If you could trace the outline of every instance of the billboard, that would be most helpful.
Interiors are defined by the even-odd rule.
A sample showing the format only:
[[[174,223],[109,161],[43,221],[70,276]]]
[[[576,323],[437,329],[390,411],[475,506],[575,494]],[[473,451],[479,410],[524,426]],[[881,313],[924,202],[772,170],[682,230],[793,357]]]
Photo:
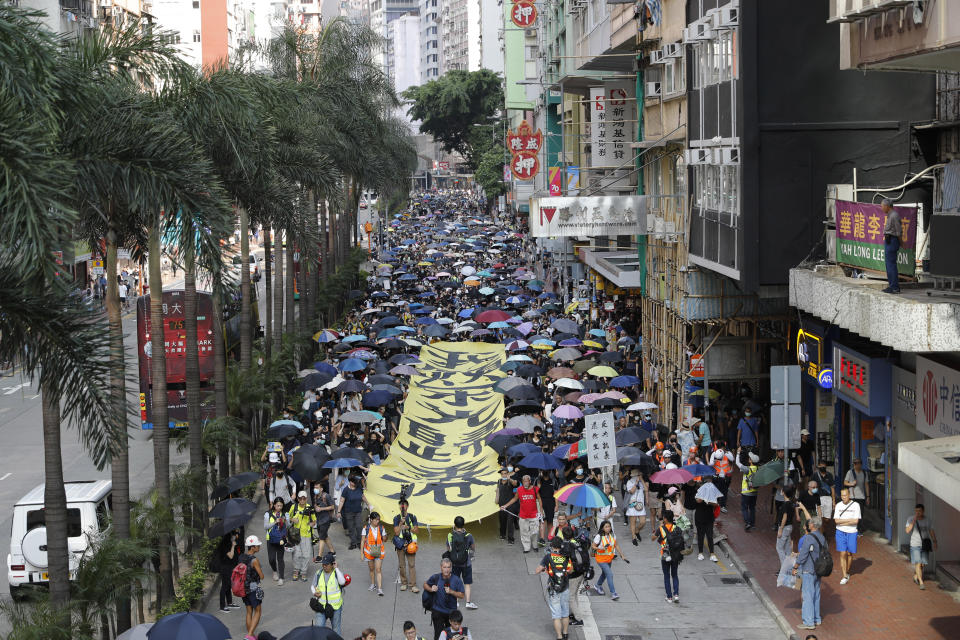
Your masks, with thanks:
[[[186,343],[183,290],[163,291],[163,324],[167,377],[168,419],[171,428],[187,427],[187,408],[185,382]],[[197,327],[197,337],[201,390],[201,419],[212,418],[215,414],[213,387],[214,367],[213,314],[212,299],[209,294],[198,292]],[[152,429],[154,424],[150,415],[152,403],[152,352],[150,310],[150,295],[137,298],[137,332],[141,419],[142,429]]]
[[[646,235],[647,196],[631,196],[559,197],[531,198],[530,219],[530,229],[532,237],[608,236],[627,235]]]
[[[879,205],[843,201],[837,200],[836,205],[836,259],[838,263],[861,268],[885,272],[884,249],[884,236],[883,232],[886,216]],[[901,246],[897,256],[898,272],[903,275],[913,276],[915,272],[917,209],[910,207],[894,207],[901,219]]]

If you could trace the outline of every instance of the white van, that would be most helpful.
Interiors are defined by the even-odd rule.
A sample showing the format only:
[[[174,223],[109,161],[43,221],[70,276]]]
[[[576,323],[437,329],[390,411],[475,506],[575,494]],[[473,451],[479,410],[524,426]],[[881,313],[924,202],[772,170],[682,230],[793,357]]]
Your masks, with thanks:
[[[7,557],[8,578],[11,594],[15,594],[23,585],[48,583],[47,533],[45,523],[44,496],[45,485],[41,484],[32,490],[17,502],[13,509],[10,551]],[[112,499],[112,483],[108,480],[93,480],[66,483],[68,549],[70,553],[69,563],[71,578],[77,567],[79,560],[91,545],[91,541],[100,536],[108,528]]]

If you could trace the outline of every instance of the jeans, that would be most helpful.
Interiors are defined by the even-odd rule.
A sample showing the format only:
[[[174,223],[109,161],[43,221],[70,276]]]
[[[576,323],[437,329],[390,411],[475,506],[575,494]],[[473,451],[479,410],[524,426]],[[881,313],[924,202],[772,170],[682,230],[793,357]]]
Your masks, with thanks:
[[[511,543],[514,539],[514,524],[513,526],[514,515],[507,511],[499,511],[498,515],[499,517],[499,534],[501,538],[506,537]]]
[[[663,573],[665,592],[667,597],[679,596],[679,581],[677,573],[679,562],[675,560],[668,563],[661,559],[661,568]],[[672,578],[672,592],[671,589],[671,576]]]
[[[344,527],[348,534],[352,545],[359,546],[361,542],[361,532],[362,528],[360,523],[361,519],[361,512],[357,512],[353,513],[349,512],[344,512],[343,514]]]
[[[802,620],[804,625],[810,626],[822,623],[820,611],[821,579],[813,573],[803,572],[802,577],[801,593],[802,599]]]
[[[308,565],[313,556],[313,547],[310,532],[306,536],[302,535],[300,543],[294,549],[294,570],[302,574],[307,573]]]
[[[613,580],[612,563],[608,562],[598,562],[597,564],[601,572],[601,574],[595,586],[599,588],[605,580],[612,596],[616,591]]]
[[[756,508],[756,503],[757,497],[755,493],[751,494],[741,494],[741,513],[743,518],[744,524],[751,527],[755,526]]]
[[[337,635],[342,635],[341,627],[343,607],[341,606],[340,608],[335,610],[332,619],[330,619],[330,626]],[[326,625],[326,621],[328,620],[322,612],[315,613],[314,626],[322,627]]]
[[[786,525],[783,529],[781,534],[777,539],[776,544],[776,548],[778,555],[780,564],[782,564],[784,560],[792,551],[792,525]]]
[[[278,573],[280,579],[284,579],[285,563],[284,555],[286,550],[282,544],[269,542],[267,544],[269,566],[274,572]]]
[[[900,246],[900,239],[898,236],[884,235],[884,257],[889,288],[893,290],[900,290],[897,263],[897,257]]]
[[[399,569],[399,576],[402,584],[406,583],[410,588],[417,587],[416,569],[415,566],[416,554],[407,554],[405,550],[397,550]]]

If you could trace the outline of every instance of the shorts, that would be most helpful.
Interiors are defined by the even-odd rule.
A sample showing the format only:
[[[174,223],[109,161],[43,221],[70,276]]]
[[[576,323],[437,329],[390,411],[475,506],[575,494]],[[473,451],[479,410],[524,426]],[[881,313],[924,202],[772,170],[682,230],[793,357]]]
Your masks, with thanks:
[[[465,585],[472,585],[472,565],[461,566],[453,565],[452,570],[452,574],[460,578]]]
[[[911,564],[918,564],[929,565],[929,552],[923,551],[921,547],[916,547],[910,546],[910,560]]]
[[[838,552],[844,552],[844,551],[855,554],[857,551],[857,538],[858,534],[855,532],[849,533],[838,530],[835,533],[836,546]]]
[[[250,607],[255,608],[261,605],[263,600],[264,594],[258,583],[251,583],[247,595],[242,598],[243,602]]]
[[[552,619],[563,619],[569,617],[569,588],[561,592],[553,593],[548,591],[547,596],[547,601],[551,614]]]
[[[317,533],[317,538],[320,540],[328,540],[328,531],[330,526],[329,522],[325,524],[318,524],[316,529]]]

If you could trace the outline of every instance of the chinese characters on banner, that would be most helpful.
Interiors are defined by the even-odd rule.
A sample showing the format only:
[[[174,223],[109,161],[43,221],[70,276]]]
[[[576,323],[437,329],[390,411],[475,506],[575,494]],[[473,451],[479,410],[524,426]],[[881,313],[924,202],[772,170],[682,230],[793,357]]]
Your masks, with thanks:
[[[932,438],[960,435],[960,372],[918,355],[916,367],[916,395],[918,396],[916,406],[916,420],[917,430]]]
[[[510,168],[514,177],[518,180],[526,181],[534,178],[539,168],[538,156],[542,143],[542,133],[539,129],[534,133],[528,122],[524,120],[518,127],[516,132],[508,129],[507,136],[507,145],[512,157]]]
[[[590,93],[592,167],[616,167],[633,168],[628,164],[631,157],[630,144],[635,138],[636,111],[635,86],[627,82],[619,82],[591,88]]]
[[[837,263],[879,271],[885,271],[884,252],[884,236],[883,231],[886,217],[879,205],[843,201],[837,200],[836,205],[836,257]],[[901,245],[897,259],[899,274],[912,276],[915,272],[915,258],[917,210],[911,207],[894,207],[901,217]]]
[[[515,0],[511,12],[511,20],[517,27],[526,28],[533,26],[537,18],[537,10],[534,4],[533,0]]]
[[[588,454],[588,467],[593,468],[602,468],[616,464],[615,423],[613,412],[607,412],[584,416],[585,426],[584,431]]]
[[[421,524],[448,526],[458,514],[468,521],[476,521],[497,511],[495,496],[498,477],[497,453],[486,445],[487,437],[503,426],[504,396],[492,389],[505,375],[500,368],[505,361],[504,345],[497,344],[440,342],[424,347],[421,352],[420,375],[414,378],[404,404],[399,433],[388,457],[382,464],[371,467],[365,496],[374,511],[392,513],[403,490]]]

